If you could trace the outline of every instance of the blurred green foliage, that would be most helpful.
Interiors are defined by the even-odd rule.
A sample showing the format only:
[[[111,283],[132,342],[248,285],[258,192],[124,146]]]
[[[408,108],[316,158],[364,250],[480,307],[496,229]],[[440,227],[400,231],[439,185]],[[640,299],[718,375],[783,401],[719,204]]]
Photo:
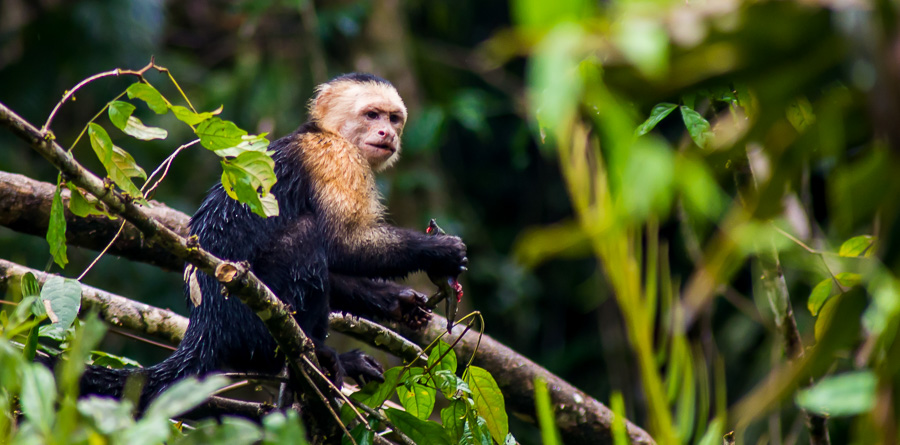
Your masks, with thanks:
[[[357,70],[373,71],[394,81],[412,109],[400,165],[379,181],[395,221],[421,229],[432,216],[468,242],[471,261],[463,304],[483,312],[488,332],[604,402],[617,393],[615,410],[648,429],[660,443],[719,443],[722,434],[735,428],[739,443],[792,443],[809,440],[803,412],[838,414],[827,421],[832,443],[890,443],[897,433],[900,316],[897,158],[900,114],[897,7],[891,2],[727,2],[607,1],[421,2],[344,1],[340,2],[117,2],[95,0],[79,2],[5,2],[0,8],[0,100],[33,122],[43,122],[64,91],[91,74],[111,69],[143,67],[151,57],[174,72],[199,111],[223,108],[223,117],[254,133],[287,134],[304,120],[304,103],[322,76]],[[181,276],[106,257],[83,281],[158,306],[182,309]],[[190,214],[222,173],[210,155],[190,148],[179,155],[154,197]],[[54,119],[53,130],[59,140],[70,144],[91,116],[127,87],[129,80],[113,79],[90,85]],[[146,126],[169,128],[167,141],[135,142],[117,133],[109,136],[147,169],[157,165],[192,134],[141,108],[135,112]],[[57,173],[7,134],[0,134],[0,168],[52,182]],[[0,229],[0,244],[5,258],[38,268],[49,264],[45,242]],[[108,335],[101,349],[148,363],[168,355]],[[94,254],[69,247],[67,272],[83,270]],[[541,433],[511,419],[518,440],[538,444]],[[147,75],[165,97],[178,97],[159,76]],[[795,324],[804,358],[788,340]]]

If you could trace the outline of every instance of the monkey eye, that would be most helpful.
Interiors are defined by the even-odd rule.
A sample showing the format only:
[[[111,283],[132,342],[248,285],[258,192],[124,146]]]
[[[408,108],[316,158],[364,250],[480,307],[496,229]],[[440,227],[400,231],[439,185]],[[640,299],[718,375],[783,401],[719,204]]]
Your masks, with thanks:
[[[399,115],[395,114],[391,114],[390,117],[390,122],[393,124],[399,124],[401,120]]]
[[[374,111],[369,111],[367,112],[366,113],[366,117],[373,120],[378,118],[378,113]]]

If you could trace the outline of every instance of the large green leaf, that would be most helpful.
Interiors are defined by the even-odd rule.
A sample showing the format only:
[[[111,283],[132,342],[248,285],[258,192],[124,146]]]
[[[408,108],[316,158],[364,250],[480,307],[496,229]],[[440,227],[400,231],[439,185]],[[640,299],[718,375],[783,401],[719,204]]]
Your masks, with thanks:
[[[467,408],[467,401],[460,399],[451,401],[447,407],[441,410],[441,420],[444,429],[454,443],[458,443],[462,437],[465,424]]]
[[[86,217],[90,215],[96,215],[105,216],[110,219],[118,219],[115,215],[110,214],[99,200],[93,196],[84,192],[72,183],[70,182],[66,184],[70,191],[69,206],[69,211],[75,215],[81,217]]]
[[[292,443],[299,445],[303,445],[307,443],[304,429],[297,412],[293,410],[288,410],[284,413],[278,412],[274,412],[263,418],[263,424],[265,435],[262,445],[276,445]]]
[[[451,445],[451,441],[440,424],[432,421],[422,420],[407,412],[388,407],[385,411],[388,417],[395,426],[417,444],[442,445]]]
[[[635,134],[639,136],[647,134],[660,122],[679,106],[677,104],[669,103],[660,103],[654,107],[648,119],[635,129]]]
[[[850,288],[860,283],[862,279],[861,275],[856,273],[843,272],[834,276],[834,278],[829,277],[823,280],[816,285],[810,295],[807,306],[813,316],[817,316],[824,305],[833,294],[833,285],[835,279],[843,288]]]
[[[84,417],[100,432],[107,435],[130,428],[135,422],[132,412],[133,406],[131,402],[127,400],[118,400],[106,397],[91,396],[78,400],[77,407],[80,414]]]
[[[21,368],[22,390],[20,396],[20,403],[22,411],[27,419],[46,435],[50,434],[56,412],[54,408],[57,394],[57,390],[52,373],[46,368],[39,364],[30,364]]]
[[[278,214],[277,204],[272,207],[271,197],[268,204],[261,199],[269,195],[269,191],[277,180],[274,171],[274,161],[266,153],[258,152],[246,152],[233,159],[222,159],[222,165],[223,169],[222,180],[223,187],[229,196],[249,206],[253,212],[263,217],[274,216]]]
[[[398,386],[396,390],[401,405],[411,414],[423,420],[428,418],[431,414],[434,408],[436,392],[435,388],[418,383],[410,383]],[[422,374],[423,368],[413,368],[409,371],[412,376]]]
[[[61,339],[68,328],[72,326],[80,308],[82,289],[80,282],[58,276],[52,276],[46,282],[41,290],[40,296],[48,316],[52,324],[41,329],[41,335]]]
[[[457,357],[450,345],[443,341],[439,341],[432,350],[429,355],[427,362],[428,367],[433,371],[446,370],[456,374],[457,366]]]
[[[798,406],[809,411],[825,415],[836,416],[857,415],[871,410],[875,403],[877,379],[871,371],[850,372],[840,375],[826,377],[817,383],[811,388],[799,391],[795,399]]]
[[[64,209],[61,196],[61,185],[57,185],[51,204],[51,209],[46,237],[49,247],[50,253],[56,263],[63,269],[68,262],[65,236],[66,230],[66,223]]]
[[[110,120],[113,124],[115,126],[121,130],[124,130],[127,124],[128,120],[132,115],[136,107],[130,103],[122,101],[112,101],[109,106],[108,113]]]
[[[162,128],[145,126],[141,120],[134,116],[130,116],[127,120],[126,125],[123,129],[124,132],[129,135],[138,139],[145,140],[164,139],[168,136],[168,132]]]
[[[219,118],[211,118],[201,122],[199,126],[195,129],[195,134],[200,138],[200,142],[202,146],[210,150],[221,150],[235,147],[243,142],[242,136],[249,134],[244,130],[240,129],[237,125],[230,121],[223,120]]]
[[[136,98],[145,102],[151,110],[158,114],[164,114],[168,112],[168,104],[160,93],[152,86],[145,83],[140,82],[130,85],[126,91],[129,98],[132,99]]]
[[[485,369],[471,365],[467,370],[464,378],[472,392],[472,397],[479,415],[484,418],[493,438],[499,443],[503,442],[509,432],[508,423],[508,416],[505,409],[505,403],[503,395],[490,373]]]

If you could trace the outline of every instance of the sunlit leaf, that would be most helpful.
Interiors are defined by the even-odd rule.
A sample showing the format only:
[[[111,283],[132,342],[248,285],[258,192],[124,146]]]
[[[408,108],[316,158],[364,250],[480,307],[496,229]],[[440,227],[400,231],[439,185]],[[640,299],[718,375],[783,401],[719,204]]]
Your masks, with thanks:
[[[635,129],[635,134],[639,136],[647,134],[660,122],[679,106],[677,104],[667,103],[660,103],[654,107],[648,119]]]
[[[565,131],[576,115],[579,98],[584,86],[578,71],[578,65],[581,59],[581,43],[583,36],[583,30],[576,26],[559,26],[549,33],[538,45],[532,58],[529,73],[530,96],[541,130],[554,136]]]
[[[138,139],[145,140],[164,139],[168,136],[168,132],[165,129],[157,127],[149,127],[144,125],[142,121],[134,116],[130,116],[127,120],[126,126],[124,127],[123,131],[127,134]]]
[[[108,113],[109,117],[114,126],[122,130],[126,127],[129,118],[136,108],[133,104],[122,101],[114,101],[109,104]]]
[[[701,148],[707,148],[712,135],[711,128],[709,122],[698,113],[692,109],[686,106],[681,106],[680,109],[684,123],[693,141]]]
[[[518,26],[548,28],[561,23],[569,22],[576,23],[592,15],[595,8],[594,3],[586,0],[563,0],[550,2],[538,0],[517,0],[512,3],[513,18]]]
[[[842,244],[839,250],[839,255],[843,257],[857,257],[863,254],[865,257],[869,257],[874,253],[874,249],[869,247],[872,247],[875,241],[875,237],[870,235],[861,235],[849,239]]]
[[[833,284],[832,278],[829,277],[818,283],[813,289],[808,300],[807,307],[813,316],[817,315],[827,300],[831,295]]]
[[[54,275],[48,279],[42,287],[40,296],[48,316],[52,324],[41,329],[41,335],[57,338],[61,337],[72,324],[76,318],[80,307],[82,292],[81,283],[75,280],[69,279]]]
[[[66,244],[66,223],[64,209],[61,196],[61,184],[56,187],[52,201],[47,233],[46,238],[50,251],[55,263],[64,269],[68,262]]]
[[[200,138],[200,142],[203,147],[213,151],[226,149],[238,146],[243,142],[242,136],[249,134],[238,127],[233,122],[214,117],[201,122],[195,130],[195,134]]]
[[[617,21],[612,37],[617,47],[625,57],[631,63],[645,76],[652,79],[657,79],[665,75],[668,70],[669,44],[669,37],[662,23],[642,16],[632,15]]]
[[[128,366],[133,367],[141,367],[140,363],[132,359],[104,352],[105,351],[91,351],[91,364],[95,366],[102,366],[117,369],[121,369]]]
[[[475,366],[470,366],[465,373],[464,379],[472,392],[472,397],[479,415],[484,418],[493,438],[498,442],[502,442],[509,431],[508,426],[508,416],[505,409],[505,401],[502,393],[490,373],[485,369]]]
[[[70,182],[66,184],[70,191],[69,206],[69,211],[75,215],[81,217],[86,217],[90,215],[96,215],[105,216],[110,219],[117,219],[117,216],[110,214],[99,200],[95,197],[89,194],[83,193],[81,189]]]
[[[672,186],[675,178],[674,165],[674,156],[671,150],[654,138],[641,138],[636,141],[627,160],[623,177],[628,179],[622,183],[622,187],[620,204],[631,218],[640,221],[652,215],[660,215],[668,213],[671,204],[674,190]]]
[[[152,110],[157,114],[165,114],[168,110],[168,106],[162,95],[152,86],[148,84],[140,82],[137,82],[128,87],[126,91],[129,98],[132,99],[136,98],[145,102],[151,110]]]
[[[130,178],[135,176],[146,180],[146,174],[136,163],[131,155],[113,144],[107,132],[99,125],[91,123],[89,127],[89,135],[92,147],[106,169],[110,179],[126,193],[131,196],[137,198],[142,197],[142,193],[133,183]]]
[[[798,406],[809,411],[830,416],[843,416],[860,414],[871,410],[875,403],[877,378],[871,371],[867,370],[826,377],[810,388],[800,390],[795,399]]]
[[[196,113],[185,107],[176,105],[171,107],[172,112],[178,119],[187,124],[193,126],[209,119],[216,115],[220,114],[223,108],[221,106],[217,109],[211,112],[206,112]]]
[[[259,135],[247,135],[241,136],[242,142],[235,146],[222,149],[213,150],[219,157],[236,157],[245,152],[249,152],[249,151],[266,153],[266,150],[269,145],[269,141],[266,137],[266,134]]]
[[[584,231],[578,222],[571,220],[566,220],[552,225],[527,228],[520,233],[513,247],[513,255],[517,262],[527,268],[533,268],[546,261],[558,258],[582,258],[592,253],[588,235]]]
[[[544,445],[559,445],[562,443],[558,429],[556,425],[556,418],[547,384],[543,379],[538,378],[534,381],[536,410],[541,433],[542,441]]]
[[[410,383],[410,384],[398,386],[396,390],[400,402],[407,412],[423,420],[427,419],[431,414],[434,408],[436,391],[434,387],[427,386],[417,383]],[[422,374],[422,368],[412,368],[410,371],[411,375]]]
[[[439,341],[432,350],[429,355],[427,363],[428,367],[434,371],[445,370],[455,373],[457,368],[457,358],[455,352],[450,345],[443,341]]]
[[[223,169],[222,180],[223,187],[229,196],[247,205],[256,214],[263,217],[274,216],[278,214],[269,214],[265,211],[277,211],[277,206],[272,206],[270,201],[265,205],[260,198],[269,195],[269,191],[276,181],[274,170],[274,161],[266,153],[256,152],[246,152],[233,159],[222,159],[222,165]]]
[[[450,445],[452,443],[441,425],[435,422],[420,419],[407,412],[388,407],[385,412],[392,423],[417,444],[442,445]]]
[[[629,445],[627,431],[624,400],[621,393],[617,391],[614,391],[610,398],[610,407],[614,415],[612,423],[612,432],[614,445]]]
[[[306,435],[302,424],[296,411],[292,410],[285,410],[285,412],[274,412],[263,418],[263,424],[265,436],[263,441],[263,445],[278,445],[290,443],[295,443],[302,445],[307,443],[305,439]]]

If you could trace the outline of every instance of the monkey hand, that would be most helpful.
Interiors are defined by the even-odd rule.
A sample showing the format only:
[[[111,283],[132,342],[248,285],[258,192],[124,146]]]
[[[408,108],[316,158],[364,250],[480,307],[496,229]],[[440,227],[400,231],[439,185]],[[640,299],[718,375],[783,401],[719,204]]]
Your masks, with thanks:
[[[417,330],[425,326],[432,317],[432,312],[427,306],[427,296],[410,288],[405,288],[396,295],[394,302],[395,307],[391,308],[390,313],[393,319],[405,325],[411,329]]]
[[[437,235],[432,237],[435,246],[433,251],[434,257],[432,263],[426,270],[430,279],[436,283],[443,277],[457,278],[461,272],[467,270],[468,261],[467,254],[467,248],[460,237],[448,235]]]
[[[345,375],[354,379],[360,387],[371,381],[384,382],[383,374],[384,370],[378,361],[358,349],[356,349],[340,355],[340,362]]]

